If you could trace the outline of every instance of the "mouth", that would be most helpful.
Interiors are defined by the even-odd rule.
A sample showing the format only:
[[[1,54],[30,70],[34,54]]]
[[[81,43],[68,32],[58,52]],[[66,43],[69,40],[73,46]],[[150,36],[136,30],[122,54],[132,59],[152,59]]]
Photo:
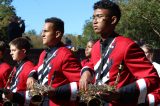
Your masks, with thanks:
[[[95,29],[99,28],[97,26],[93,26],[94,30]]]
[[[44,41],[46,38],[43,38]]]
[[[98,30],[98,28],[96,27],[94,27],[94,30]]]

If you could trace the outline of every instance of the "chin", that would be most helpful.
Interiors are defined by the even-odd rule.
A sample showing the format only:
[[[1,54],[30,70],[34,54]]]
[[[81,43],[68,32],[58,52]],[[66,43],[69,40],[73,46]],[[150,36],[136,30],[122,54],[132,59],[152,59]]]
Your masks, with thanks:
[[[43,42],[43,45],[46,45],[48,43]]]
[[[101,32],[97,30],[93,31],[97,34],[100,34]]]

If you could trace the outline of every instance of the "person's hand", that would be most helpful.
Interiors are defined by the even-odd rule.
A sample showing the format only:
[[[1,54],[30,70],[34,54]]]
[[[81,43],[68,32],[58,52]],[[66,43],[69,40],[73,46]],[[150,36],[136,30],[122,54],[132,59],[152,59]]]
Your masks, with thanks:
[[[33,90],[33,85],[36,81],[33,77],[29,77],[27,80],[26,85],[27,83],[27,89],[31,90],[32,88]]]
[[[8,89],[4,89],[4,91],[2,95],[3,100],[12,100],[13,96],[13,92],[12,91]]]
[[[98,96],[103,100],[107,102],[109,102],[116,101],[120,99],[120,94],[116,91],[107,91],[109,92],[102,93],[98,93]]]
[[[86,91],[88,87],[88,83],[90,83],[92,79],[92,76],[90,72],[89,71],[85,71],[81,76],[79,83],[79,89],[81,90],[85,90]]]

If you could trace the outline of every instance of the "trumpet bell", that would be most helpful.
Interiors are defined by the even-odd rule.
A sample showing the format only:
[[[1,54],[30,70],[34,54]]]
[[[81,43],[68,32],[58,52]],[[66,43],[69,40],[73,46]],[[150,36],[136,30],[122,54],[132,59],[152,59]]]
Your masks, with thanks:
[[[42,103],[43,99],[44,98],[40,95],[34,95],[31,99],[31,103],[35,105],[40,105]]]
[[[92,98],[88,101],[81,101],[79,102],[79,106],[102,106],[102,103],[100,99],[96,98]]]
[[[3,104],[3,106],[13,106],[13,104],[9,101],[5,101]]]
[[[94,98],[92,98],[89,102],[88,100],[87,106],[101,106],[101,102],[102,103],[100,99]]]

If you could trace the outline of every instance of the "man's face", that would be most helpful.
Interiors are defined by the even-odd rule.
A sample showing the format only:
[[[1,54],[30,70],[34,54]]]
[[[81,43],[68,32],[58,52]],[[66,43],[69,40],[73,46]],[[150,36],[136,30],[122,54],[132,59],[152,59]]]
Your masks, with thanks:
[[[56,35],[56,31],[54,30],[53,23],[52,23],[46,22],[48,23],[45,23],[43,28],[41,36],[42,36],[43,44],[47,46],[54,46],[57,40]]]
[[[108,33],[108,31],[110,31],[111,22],[112,22],[111,18],[110,11],[106,9],[96,9],[95,11],[94,9],[93,20],[93,26],[95,33],[99,34]]]

